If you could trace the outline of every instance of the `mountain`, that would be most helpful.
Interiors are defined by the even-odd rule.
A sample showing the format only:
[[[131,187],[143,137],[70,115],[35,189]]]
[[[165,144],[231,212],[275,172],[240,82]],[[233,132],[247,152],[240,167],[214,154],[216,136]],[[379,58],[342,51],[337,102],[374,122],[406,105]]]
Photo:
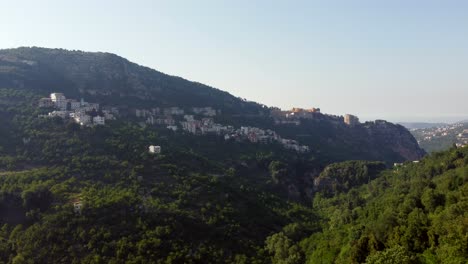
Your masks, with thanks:
[[[118,107],[122,116],[134,116],[136,111],[149,112],[156,108],[171,107],[180,107],[186,110],[192,107],[212,107],[219,113],[214,119],[219,123],[236,127],[252,126],[275,131],[283,137],[298,140],[301,144],[309,146],[313,154],[328,162],[352,159],[380,160],[389,163],[420,159],[424,154],[411,134],[403,127],[386,122],[370,122],[353,126],[345,125],[343,117],[317,113],[312,118],[297,118],[298,125],[280,124],[273,114],[275,108],[269,108],[261,104],[247,101],[215,88],[169,75],[138,65],[116,55],[108,53],[73,51],[32,47],[26,48],[0,50],[0,87],[31,91],[39,96],[47,96],[53,92],[61,92],[72,98],[84,98],[104,105]]]
[[[335,116],[322,113],[317,109],[297,109],[283,111],[240,99],[219,90],[166,75],[131,63],[115,55],[31,48],[0,51],[0,263],[314,263],[325,261],[329,263],[377,263],[389,256],[420,263],[448,263],[451,257],[461,264],[466,256],[465,207],[467,148],[459,148],[425,157],[414,138],[404,127],[381,120],[361,123],[353,116]],[[64,92],[70,102],[55,94],[56,103],[44,97],[53,92]],[[83,119],[105,115],[105,124]],[[390,169],[393,162],[406,161],[402,164]],[[159,153],[152,152],[150,146],[158,146]],[[193,98],[184,98],[186,91]]]
[[[188,81],[179,77],[170,76],[160,72],[136,64],[116,55],[108,53],[94,52],[71,51],[60,49],[30,48],[20,48],[14,49],[0,50],[0,87],[16,87],[26,89],[33,89],[44,94],[55,92],[62,92],[72,97],[82,96],[86,98],[100,98],[107,102],[124,104],[133,107],[137,106],[154,105],[166,106],[183,105],[188,107],[193,106],[211,106],[230,113],[257,113],[262,109],[261,105],[245,101],[235,97],[226,92],[198,83]]]

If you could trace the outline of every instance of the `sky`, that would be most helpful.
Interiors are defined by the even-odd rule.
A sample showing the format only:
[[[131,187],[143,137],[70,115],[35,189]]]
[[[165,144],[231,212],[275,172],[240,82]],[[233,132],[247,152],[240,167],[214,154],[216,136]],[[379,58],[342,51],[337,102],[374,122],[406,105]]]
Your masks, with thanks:
[[[398,0],[358,0],[288,1],[238,0],[234,1],[176,0],[164,1],[150,0],[114,1],[29,0],[0,0],[0,49],[24,46],[35,46],[90,51],[103,51],[117,54],[134,62],[163,72],[206,84],[227,91],[236,96],[285,109],[293,107],[319,107],[323,112],[342,115],[348,113],[358,115],[362,120],[385,119],[392,121],[406,121],[451,122],[468,118],[468,1]]]

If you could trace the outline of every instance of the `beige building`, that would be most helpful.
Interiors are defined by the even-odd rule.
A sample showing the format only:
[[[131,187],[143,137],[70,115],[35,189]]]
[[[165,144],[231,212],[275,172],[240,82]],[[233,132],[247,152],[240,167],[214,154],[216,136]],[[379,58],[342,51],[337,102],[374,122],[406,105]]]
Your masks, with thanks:
[[[344,117],[344,122],[348,125],[355,125],[359,124],[359,118],[356,116],[350,114],[346,114]]]

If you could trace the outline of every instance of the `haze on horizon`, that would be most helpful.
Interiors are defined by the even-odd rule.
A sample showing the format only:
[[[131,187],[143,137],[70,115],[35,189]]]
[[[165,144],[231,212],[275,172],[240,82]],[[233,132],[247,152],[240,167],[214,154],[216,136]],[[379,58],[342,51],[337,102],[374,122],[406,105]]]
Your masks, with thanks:
[[[394,121],[412,121],[453,122],[468,118],[468,15],[468,2],[460,1],[303,1],[153,1],[146,0],[126,1],[68,1],[51,0],[47,1],[1,1],[0,32],[0,49],[23,46],[33,46],[111,52],[137,63],[173,75],[210,85],[247,99],[282,108],[301,107],[320,107],[323,112],[337,114],[351,113],[360,116],[362,120],[379,118]]]

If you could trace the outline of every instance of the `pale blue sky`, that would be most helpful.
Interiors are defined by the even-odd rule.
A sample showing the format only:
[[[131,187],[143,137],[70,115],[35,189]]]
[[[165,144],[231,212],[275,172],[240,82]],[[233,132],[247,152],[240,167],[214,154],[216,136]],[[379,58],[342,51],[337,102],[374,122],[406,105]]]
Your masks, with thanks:
[[[0,49],[22,46],[36,46],[110,52],[123,56],[134,62],[171,74],[210,85],[247,99],[284,108],[295,107],[320,107],[324,112],[336,114],[354,113],[364,118],[383,118],[394,121],[408,120],[435,121],[468,118],[468,1],[399,0],[285,1],[194,1],[124,1],[58,0],[44,1],[0,0]]]

